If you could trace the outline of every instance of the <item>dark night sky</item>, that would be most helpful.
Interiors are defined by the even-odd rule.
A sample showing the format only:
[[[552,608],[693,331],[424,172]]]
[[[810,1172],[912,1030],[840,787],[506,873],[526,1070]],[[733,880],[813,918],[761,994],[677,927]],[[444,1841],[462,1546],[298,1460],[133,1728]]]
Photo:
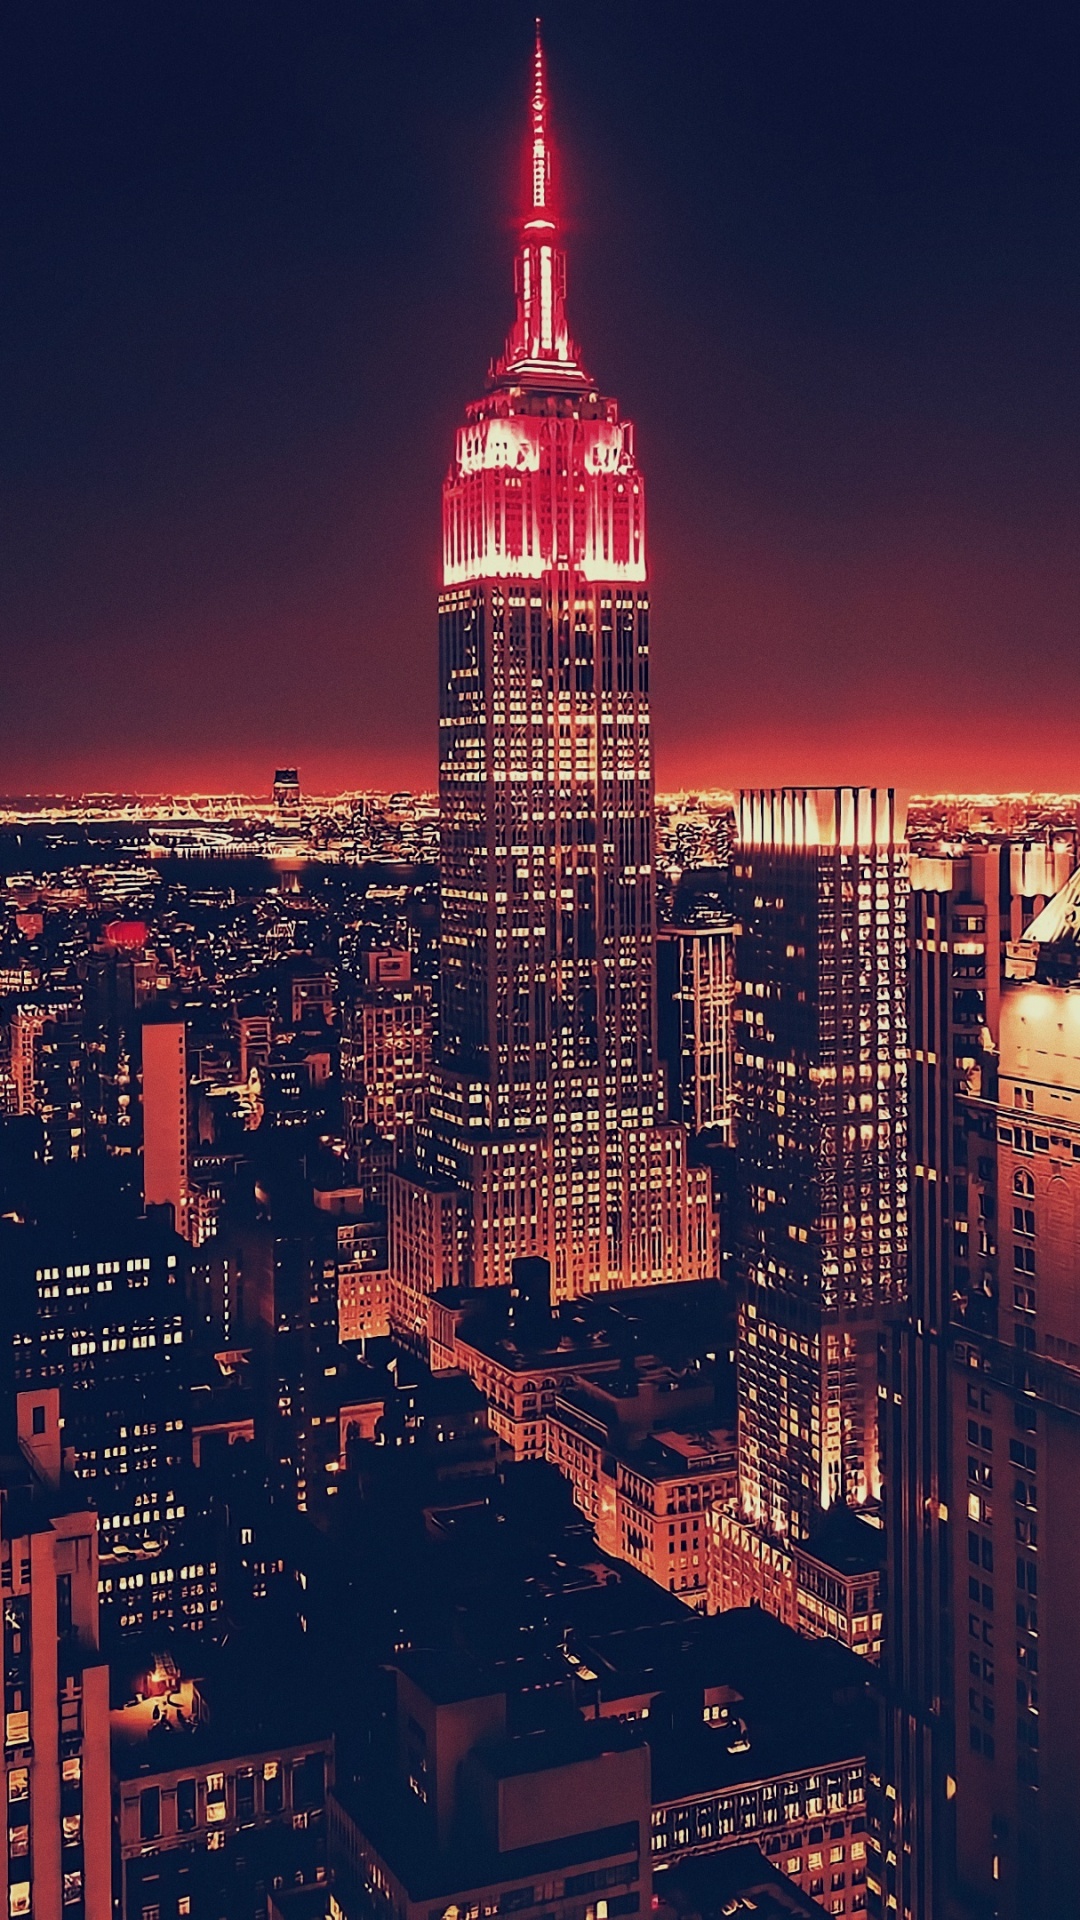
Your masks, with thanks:
[[[9,0],[0,37],[0,515],[0,789],[136,785],[266,786],[275,762],[298,760],[307,787],[432,781],[436,687],[434,621],[440,485],[456,421],[505,333],[533,6],[514,0],[141,0]],[[1080,603],[1080,13],[1064,4],[910,4],[793,0],[549,0],[544,21],[571,242],[571,320],[597,378],[635,421],[649,488],[657,758],[660,784],[875,778],[958,787],[1079,786]]]

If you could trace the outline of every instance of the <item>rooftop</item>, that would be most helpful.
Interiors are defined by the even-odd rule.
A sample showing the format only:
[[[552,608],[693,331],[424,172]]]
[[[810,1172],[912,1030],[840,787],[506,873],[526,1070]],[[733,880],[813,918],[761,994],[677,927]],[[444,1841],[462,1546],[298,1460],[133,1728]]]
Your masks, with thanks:
[[[532,1732],[483,1747],[481,1757],[485,1770],[501,1779],[535,1774],[584,1762],[612,1752],[623,1752],[646,1744],[642,1726],[624,1725],[609,1719],[572,1722],[552,1730]]]
[[[883,1569],[885,1556],[885,1537],[882,1529],[863,1519],[850,1508],[837,1504],[830,1509],[809,1540],[797,1549],[847,1577],[867,1576]]]
[[[188,1637],[139,1653],[134,1649],[127,1669],[113,1663],[110,1722],[114,1774],[122,1779],[208,1764],[216,1760],[322,1743],[330,1731],[321,1709],[313,1701],[304,1648],[296,1638],[252,1633],[230,1635],[220,1646],[189,1642]]]
[[[358,1783],[343,1783],[333,1789],[335,1799],[408,1889],[412,1902],[444,1897],[469,1889],[478,1892],[488,1886],[502,1888],[509,1882],[637,1855],[648,1835],[640,1836],[636,1821],[597,1829],[532,1846],[502,1851],[489,1842],[457,1840],[443,1849],[437,1845],[426,1812],[415,1796],[396,1786],[384,1771]]]
[[[596,1675],[596,1697],[600,1712],[622,1700],[653,1694],[648,1725],[653,1757],[654,1805],[698,1793],[862,1758],[872,1731],[871,1667],[834,1642],[806,1639],[756,1607],[705,1617],[687,1611],[681,1619],[618,1630],[575,1634],[573,1653]],[[736,1702],[750,1743],[743,1751],[730,1751],[723,1727],[705,1723],[702,1710],[706,1689]]]
[[[85,1512],[91,1506],[82,1483],[69,1473],[62,1476],[59,1486],[51,1487],[35,1475],[27,1458],[19,1451],[0,1453],[0,1529],[6,1542],[46,1532],[60,1515]]]
[[[654,1872],[654,1897],[659,1903],[658,1920],[714,1920],[743,1911],[759,1920],[819,1920],[825,1910],[768,1861],[756,1845],[737,1845]]]
[[[505,1691],[505,1681],[499,1678],[493,1669],[484,1667],[469,1655],[453,1650],[413,1649],[395,1657],[394,1666],[437,1706],[499,1695]]]
[[[688,1359],[724,1355],[733,1340],[730,1293],[720,1282],[709,1280],[639,1287],[562,1303],[551,1315],[549,1336],[524,1345],[507,1332],[509,1287],[443,1290],[434,1297],[451,1311],[464,1312],[458,1335],[471,1346],[514,1371],[581,1367],[583,1360],[603,1371],[633,1351],[680,1369]]]

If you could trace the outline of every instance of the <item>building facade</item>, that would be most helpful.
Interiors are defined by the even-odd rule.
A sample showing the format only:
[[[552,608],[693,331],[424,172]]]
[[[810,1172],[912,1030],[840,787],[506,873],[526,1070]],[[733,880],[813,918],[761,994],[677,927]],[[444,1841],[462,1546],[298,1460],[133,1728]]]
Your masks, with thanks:
[[[674,926],[662,928],[658,948],[661,1018],[661,1047],[668,1073],[669,1096],[673,1114],[695,1134],[707,1134],[725,1145],[733,1145],[736,1098],[735,1063],[736,1001],[735,944],[736,924],[731,916],[717,913],[714,925]]]
[[[4,1781],[8,1843],[0,1853],[0,1900],[13,1920],[110,1920],[112,1887],[109,1830],[109,1671],[99,1652],[97,1516],[83,1506],[80,1490],[64,1472],[59,1392],[53,1388],[16,1396],[19,1455],[4,1462],[0,1493],[0,1582],[2,1586],[5,1699]]]
[[[656,1043],[655,920],[644,490],[630,426],[597,390],[569,334],[565,310],[566,268],[552,179],[542,53],[536,46],[527,200],[517,251],[517,316],[484,398],[468,407],[444,489],[440,661],[441,957],[439,1033],[423,1159],[426,1171],[450,1180],[465,1197],[468,1274],[479,1285],[504,1280],[515,1257],[549,1258],[556,1297],[709,1272],[712,1256],[708,1176],[687,1166],[685,1132],[666,1121]]]
[[[833,1639],[866,1659],[878,1661],[883,1647],[882,1536],[839,1508],[832,1510],[840,1525],[831,1518],[818,1528],[813,1549],[806,1543],[780,1543],[756,1531],[735,1512],[715,1505],[708,1518],[705,1540],[707,1559],[707,1604],[709,1612],[723,1612],[734,1606],[757,1605],[804,1635]]]
[[[956,857],[933,848],[911,860],[909,968],[909,1151],[911,1167],[910,1313],[891,1333],[883,1379],[882,1436],[886,1476],[889,1614],[883,1674],[887,1697],[885,1775],[894,1792],[879,1799],[878,1861],[873,1870],[875,1903],[894,1896],[901,1914],[925,1920],[945,1910],[955,1839],[955,1747],[951,1635],[953,1497],[949,1415],[953,1289],[971,1271],[967,1193],[957,1149],[960,1104],[965,1093],[988,1091],[997,1064],[992,1049],[998,1031],[1003,944],[1009,933],[1007,849],[983,845]]]
[[[711,1387],[701,1375],[683,1381],[661,1367],[646,1368],[629,1384],[624,1368],[616,1376],[563,1387],[545,1421],[546,1454],[568,1482],[576,1504],[593,1526],[599,1548],[631,1565],[697,1610],[706,1607],[708,1585],[707,1537],[711,1511],[731,1503],[735,1488],[735,1452],[732,1434],[712,1424]]]
[[[185,1387],[184,1243],[161,1223],[138,1222],[63,1232],[7,1224],[0,1248],[5,1274],[4,1315],[5,1378],[12,1392],[53,1388],[64,1394],[65,1437],[72,1471],[99,1512],[101,1617],[105,1634],[206,1628],[217,1614],[215,1575],[192,1504],[191,1462]]]
[[[867,1908],[866,1761],[861,1755],[850,1760],[755,1781],[728,1791],[697,1792],[654,1804],[652,1819],[652,1854],[654,1869],[709,1855],[752,1839],[793,1884],[821,1905],[817,1910],[837,1917],[863,1914]]]
[[[907,1259],[906,1048],[907,859],[903,810],[893,791],[845,788],[743,793],[735,874],[739,895],[739,1170],[744,1203],[737,1256],[741,1296],[739,1329],[740,1505],[744,1520],[779,1541],[806,1539],[820,1514],[839,1503],[862,1509],[876,1504],[882,1491],[877,1438],[877,1352],[881,1327],[904,1310]]]
[[[122,1920],[141,1920],[156,1910],[162,1920],[226,1912],[232,1920],[262,1920],[275,1890],[321,1886],[326,1882],[325,1805],[327,1787],[333,1778],[333,1742],[327,1739],[244,1747],[210,1724],[177,1733],[168,1752],[146,1740],[142,1749],[124,1740],[125,1726],[146,1702],[113,1714],[115,1777],[114,1810],[119,1867],[116,1911]]]
[[[997,1084],[961,1099],[954,1233],[966,1250],[966,1284],[958,1287],[948,1376],[947,1432],[952,1498],[948,1664],[955,1757],[955,1866],[952,1891],[963,1912],[1011,1919],[1068,1909],[1075,1887],[1060,1835],[1072,1812],[1080,1706],[1071,1620],[1078,1548],[1071,1493],[1080,1464],[1080,1314],[1075,1277],[1080,1218],[1080,882],[1076,875],[1011,948],[1002,989]]]
[[[413,979],[411,953],[401,949],[376,949],[365,953],[366,976],[345,999],[341,1052],[342,1091],[348,1142],[355,1153],[363,1156],[371,1136],[391,1141],[399,1153],[412,1149],[416,1120],[422,1112],[430,1072],[433,1028],[431,989],[427,982]]]
[[[146,1206],[171,1206],[176,1231],[187,1235],[189,1197],[188,1083],[185,1022],[182,1017],[158,1017],[144,1021],[142,1032],[143,1184]]]

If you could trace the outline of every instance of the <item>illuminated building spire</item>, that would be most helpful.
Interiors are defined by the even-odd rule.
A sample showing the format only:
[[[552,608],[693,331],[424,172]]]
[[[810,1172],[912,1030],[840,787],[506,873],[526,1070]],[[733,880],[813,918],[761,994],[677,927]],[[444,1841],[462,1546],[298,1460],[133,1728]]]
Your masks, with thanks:
[[[532,136],[531,199],[533,218],[529,225],[536,226],[542,224],[534,218],[537,213],[547,213],[550,184],[550,158],[547,141],[547,108],[545,67],[541,33],[541,21],[537,16],[534,57],[534,76],[532,100]],[[546,224],[553,225],[549,218]]]
[[[558,219],[553,192],[545,61],[538,17],[534,50],[528,158],[529,187],[525,212],[522,218],[515,273],[517,312],[503,356],[493,369],[493,377],[499,384],[509,378],[517,382],[580,386],[590,383],[569,334],[565,314],[566,263],[564,250],[558,245]]]

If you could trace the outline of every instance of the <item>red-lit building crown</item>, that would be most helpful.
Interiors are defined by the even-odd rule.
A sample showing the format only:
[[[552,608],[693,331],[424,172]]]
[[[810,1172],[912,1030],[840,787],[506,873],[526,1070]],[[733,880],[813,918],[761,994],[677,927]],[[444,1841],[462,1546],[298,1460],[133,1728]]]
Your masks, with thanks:
[[[484,579],[539,578],[548,570],[572,570],[588,581],[645,582],[646,572],[643,482],[634,458],[632,426],[620,419],[616,402],[597,393],[569,334],[565,314],[566,269],[553,190],[544,62],[538,24],[531,96],[526,199],[516,260],[517,313],[502,357],[491,367],[488,393],[468,407],[444,490],[444,586]]]

